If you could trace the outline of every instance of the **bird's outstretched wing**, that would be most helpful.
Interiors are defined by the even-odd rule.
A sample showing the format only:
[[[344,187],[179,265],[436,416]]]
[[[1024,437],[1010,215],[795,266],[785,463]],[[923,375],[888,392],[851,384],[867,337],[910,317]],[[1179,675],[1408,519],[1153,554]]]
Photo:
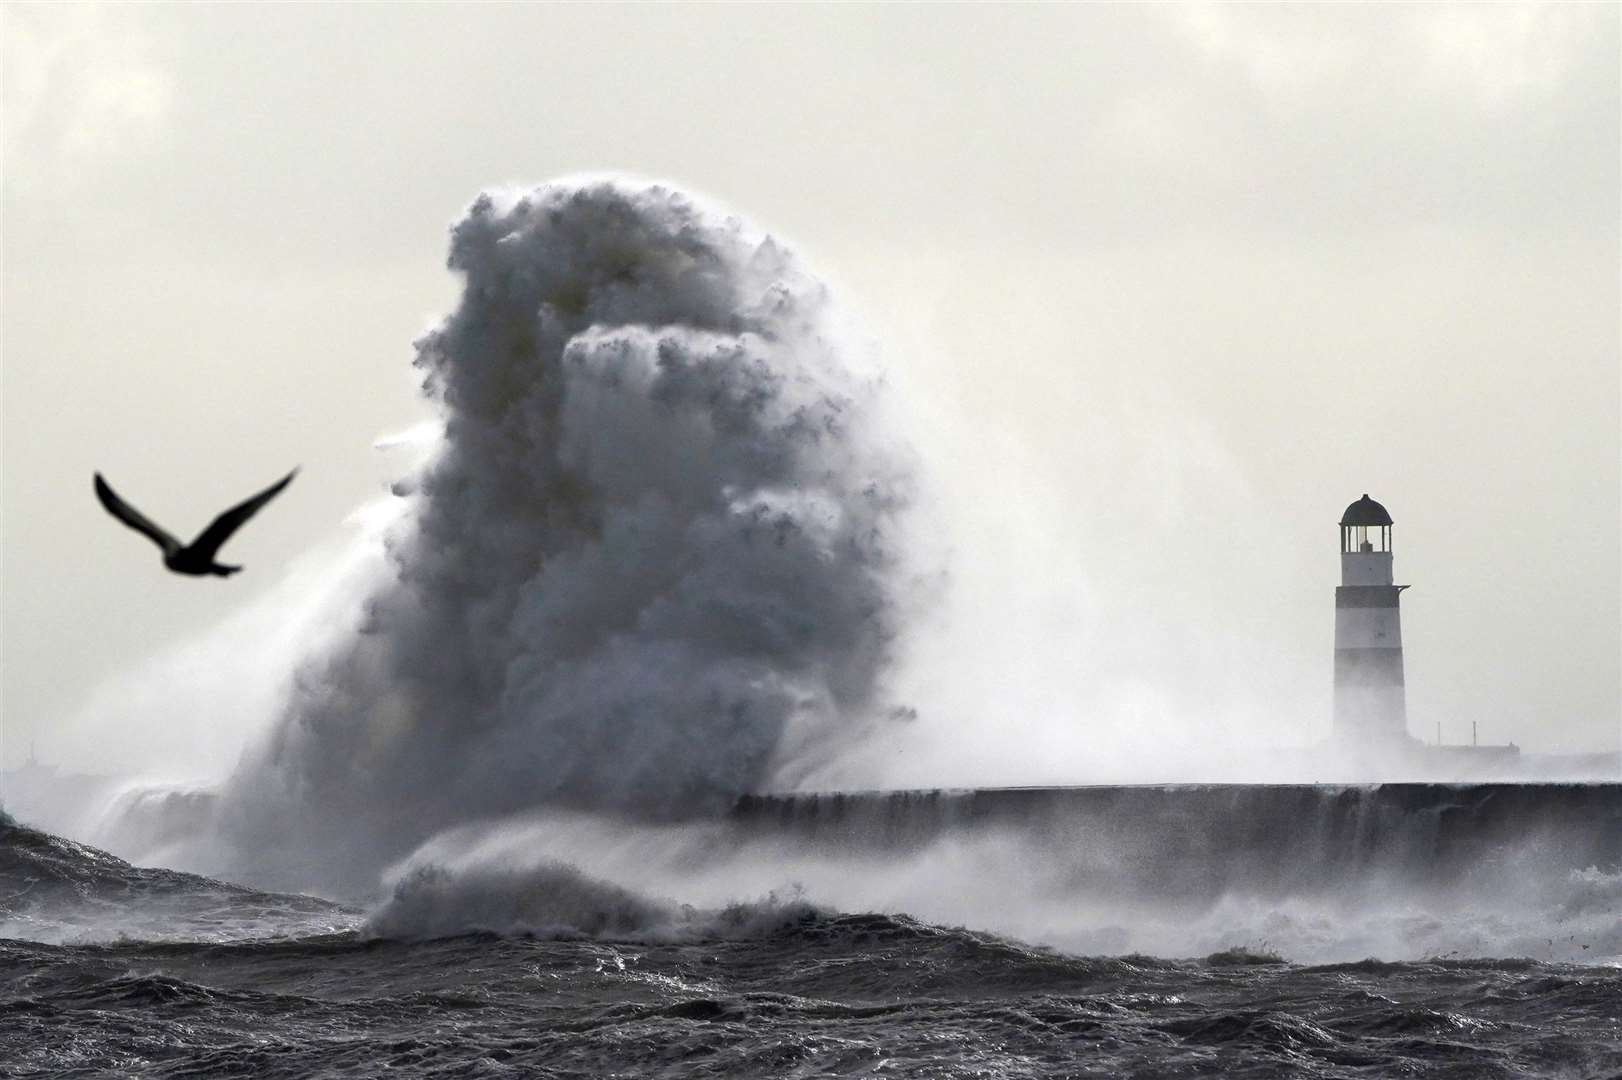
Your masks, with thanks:
[[[257,494],[221,514],[189,545],[192,550],[211,559],[228,538],[262,507],[283,490],[298,472],[297,467],[284,478]]]
[[[181,549],[182,545],[176,538],[148,519],[125,501],[108,485],[100,474],[96,473],[94,479],[95,494],[106,510],[125,525],[147,536],[160,546],[167,556]]]

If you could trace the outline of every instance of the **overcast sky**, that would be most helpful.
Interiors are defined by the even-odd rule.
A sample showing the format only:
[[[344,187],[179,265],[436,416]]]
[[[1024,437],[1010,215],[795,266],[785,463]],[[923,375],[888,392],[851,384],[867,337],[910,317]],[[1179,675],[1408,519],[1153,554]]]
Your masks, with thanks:
[[[481,188],[612,169],[689,185],[786,238],[860,315],[884,354],[943,527],[951,570],[939,633],[911,659],[912,684],[936,687],[937,730],[1001,758],[985,778],[1014,780],[1034,754],[1077,761],[1094,735],[1136,729],[1175,741],[1200,728],[1305,742],[1327,733],[1338,515],[1366,491],[1394,515],[1412,727],[1546,751],[1615,750],[1622,734],[1622,460],[1619,371],[1619,32],[1616,6],[930,6],[128,5],[114,8],[8,3],[3,10],[3,764],[39,756],[88,769],[146,765],[142,755],[194,753],[218,768],[241,744],[240,724],[182,703],[133,745],[113,705],[161,657],[171,683],[187,651],[287,584],[287,573],[343,543],[344,520],[401,466],[372,443],[431,415],[417,395],[410,343],[457,295],[445,266],[446,228]],[[299,463],[300,479],[227,549],[248,571],[228,580],[185,580],[163,572],[156,549],[104,516],[89,488],[98,468],[139,507],[182,534]]]

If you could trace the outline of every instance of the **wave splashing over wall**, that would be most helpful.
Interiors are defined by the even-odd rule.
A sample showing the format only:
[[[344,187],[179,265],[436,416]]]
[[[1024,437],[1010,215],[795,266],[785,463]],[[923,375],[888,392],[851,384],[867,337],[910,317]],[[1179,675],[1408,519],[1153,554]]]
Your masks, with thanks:
[[[778,243],[665,187],[603,183],[548,185],[520,198],[480,197],[454,230],[449,265],[466,277],[458,310],[417,343],[416,362],[445,417],[443,445],[421,472],[395,487],[410,505],[389,540],[389,574],[370,596],[357,634],[301,667],[292,703],[262,748],[247,757],[226,791],[221,818],[237,872],[287,885],[357,885],[429,834],[453,824],[550,804],[666,815],[721,808],[740,792],[790,781],[877,713],[880,682],[897,628],[895,528],[907,501],[906,455],[877,436],[878,384],[856,373],[828,291]]]

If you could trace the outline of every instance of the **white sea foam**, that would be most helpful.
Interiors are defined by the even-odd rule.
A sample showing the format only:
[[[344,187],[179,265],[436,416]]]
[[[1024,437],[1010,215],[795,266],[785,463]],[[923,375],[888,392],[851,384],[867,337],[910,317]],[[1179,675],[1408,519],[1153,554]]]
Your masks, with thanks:
[[[565,862],[546,860],[533,865],[485,864],[452,869],[436,863],[417,864],[397,879],[389,897],[368,918],[362,931],[370,936],[396,938],[434,938],[480,932],[562,938],[582,937],[642,941],[672,941],[722,937],[734,939],[757,937],[821,914],[794,890],[713,908],[700,908],[629,889],[592,876]]]
[[[745,828],[734,822],[638,823],[585,814],[545,812],[502,821],[470,823],[437,835],[392,870],[393,894],[370,918],[372,933],[406,937],[444,936],[478,930],[648,940],[770,932],[804,912],[905,913],[931,923],[991,932],[1076,953],[1198,957],[1239,946],[1275,952],[1296,963],[1419,959],[1432,956],[1507,957],[1609,964],[1622,958],[1622,876],[1596,869],[1558,869],[1561,859],[1534,835],[1466,878],[1430,881],[1362,865],[1356,852],[1327,845],[1313,857],[1305,849],[1282,856],[1303,863],[1284,875],[1235,858],[1224,877],[1221,852],[1160,856],[1080,815],[1060,829],[951,829],[909,845],[816,841],[789,828]],[[734,923],[717,916],[731,906]]]
[[[779,242],[664,186],[595,181],[479,198],[453,232],[450,263],[467,281],[458,310],[418,342],[416,362],[444,419],[434,457],[394,489],[409,503],[387,539],[391,567],[366,599],[357,629],[302,660],[282,716],[225,787],[219,821],[224,847],[203,865],[285,887],[362,888],[384,866],[437,830],[486,816],[559,805],[625,809],[655,816],[724,808],[736,794],[791,780],[885,713],[882,680],[898,628],[899,526],[910,496],[907,456],[876,421],[881,385],[859,368],[827,291]]]

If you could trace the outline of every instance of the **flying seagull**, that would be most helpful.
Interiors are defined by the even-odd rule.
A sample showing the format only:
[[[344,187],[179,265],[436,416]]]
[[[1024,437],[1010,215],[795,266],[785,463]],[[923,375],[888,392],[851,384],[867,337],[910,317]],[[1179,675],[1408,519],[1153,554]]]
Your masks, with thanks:
[[[94,486],[97,497],[107,511],[127,526],[146,535],[163,549],[165,567],[174,572],[197,576],[212,574],[225,577],[241,570],[242,566],[222,565],[215,562],[217,552],[230,536],[285,487],[299,471],[296,467],[292,472],[271,486],[219,515],[191,544],[186,545],[148,519],[114,492],[99,473],[95,474]]]

